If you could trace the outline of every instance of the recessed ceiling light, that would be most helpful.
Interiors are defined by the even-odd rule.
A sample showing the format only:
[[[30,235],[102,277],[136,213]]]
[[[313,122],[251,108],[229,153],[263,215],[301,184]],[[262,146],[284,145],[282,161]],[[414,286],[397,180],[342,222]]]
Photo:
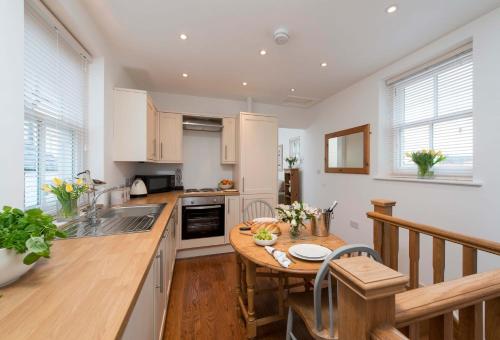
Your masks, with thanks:
[[[243,87],[244,86],[247,86],[248,85],[247,82],[242,82]]]
[[[295,88],[291,88],[290,90],[291,92],[295,92]]]
[[[186,73],[182,73],[182,77],[187,78],[188,76],[188,74]]]
[[[181,40],[185,40],[189,37],[187,35],[183,33],[184,34],[180,34],[180,36],[179,36]]]
[[[386,12],[389,14],[395,13],[398,9],[399,8],[395,5],[392,5],[386,8]]]
[[[321,67],[326,67],[328,64],[326,62],[322,62],[321,65]]]
[[[260,51],[260,55],[262,55],[263,56],[267,54],[267,51],[263,49],[261,50]]]

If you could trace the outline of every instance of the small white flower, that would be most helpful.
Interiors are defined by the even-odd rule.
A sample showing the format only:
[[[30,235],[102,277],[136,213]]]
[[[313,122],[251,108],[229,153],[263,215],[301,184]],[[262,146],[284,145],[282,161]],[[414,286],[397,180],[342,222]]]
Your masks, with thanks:
[[[296,225],[297,227],[297,222],[294,218],[293,220],[292,218],[291,225],[295,227]]]

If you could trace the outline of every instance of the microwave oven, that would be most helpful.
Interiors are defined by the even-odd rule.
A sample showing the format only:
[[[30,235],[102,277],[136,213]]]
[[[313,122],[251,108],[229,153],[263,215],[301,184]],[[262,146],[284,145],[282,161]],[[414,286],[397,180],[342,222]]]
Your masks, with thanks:
[[[146,187],[148,194],[157,193],[167,192],[175,190],[175,175],[136,175],[134,179],[141,179],[144,183]]]

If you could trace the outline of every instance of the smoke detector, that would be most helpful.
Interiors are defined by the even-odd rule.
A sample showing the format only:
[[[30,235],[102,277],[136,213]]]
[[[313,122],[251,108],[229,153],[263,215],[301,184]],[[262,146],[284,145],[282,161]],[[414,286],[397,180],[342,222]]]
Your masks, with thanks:
[[[287,43],[289,39],[288,31],[286,28],[282,27],[276,30],[273,35],[275,43],[278,45],[283,45]]]

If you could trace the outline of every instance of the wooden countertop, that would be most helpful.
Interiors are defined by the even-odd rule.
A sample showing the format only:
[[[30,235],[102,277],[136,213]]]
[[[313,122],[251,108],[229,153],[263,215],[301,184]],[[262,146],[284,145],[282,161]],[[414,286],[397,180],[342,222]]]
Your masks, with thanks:
[[[187,193],[185,192],[181,194],[181,197],[192,197],[211,196],[236,196],[240,195],[239,191],[217,191],[215,192],[193,192]]]
[[[130,204],[167,203],[150,232],[61,240],[54,241],[51,260],[42,259],[25,275],[18,281],[6,287],[0,288],[0,338],[21,340],[26,339],[114,339],[119,337],[125,326],[166,225],[177,200],[183,192],[169,192],[132,200]]]

